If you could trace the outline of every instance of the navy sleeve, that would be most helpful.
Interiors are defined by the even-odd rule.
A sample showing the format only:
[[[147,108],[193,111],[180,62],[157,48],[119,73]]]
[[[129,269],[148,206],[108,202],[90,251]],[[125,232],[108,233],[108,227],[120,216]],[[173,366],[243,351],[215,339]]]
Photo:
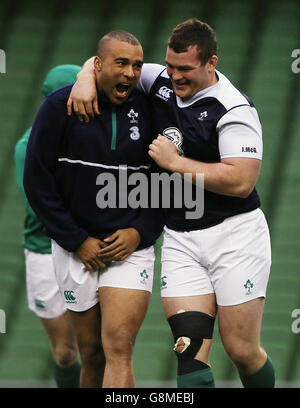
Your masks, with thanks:
[[[44,226],[48,235],[65,249],[72,252],[79,248],[82,243],[88,236],[87,232],[78,227],[58,192],[55,176],[60,147],[66,126],[67,121],[71,119],[67,115],[65,98],[60,99],[52,95],[51,97],[46,98],[39,111],[32,129],[28,144],[25,163],[23,183],[27,198],[31,206]]]

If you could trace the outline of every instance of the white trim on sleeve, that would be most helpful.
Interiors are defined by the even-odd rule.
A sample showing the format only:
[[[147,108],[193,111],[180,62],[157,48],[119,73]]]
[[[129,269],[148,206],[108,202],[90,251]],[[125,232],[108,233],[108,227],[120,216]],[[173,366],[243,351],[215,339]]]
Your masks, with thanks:
[[[254,158],[257,159],[262,160],[263,151],[262,132],[261,125],[255,108],[248,106],[239,106],[232,109],[223,116],[219,121],[217,125],[217,130],[219,134],[219,150],[221,158],[238,157]]]

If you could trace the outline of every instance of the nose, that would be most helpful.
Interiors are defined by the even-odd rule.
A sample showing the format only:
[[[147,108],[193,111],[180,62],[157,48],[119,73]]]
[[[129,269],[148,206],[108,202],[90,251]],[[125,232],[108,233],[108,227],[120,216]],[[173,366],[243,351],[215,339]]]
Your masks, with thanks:
[[[131,79],[135,77],[135,73],[132,65],[128,65],[124,71],[124,75],[128,78]]]
[[[182,79],[182,74],[177,69],[173,69],[173,71],[171,77],[174,81],[178,81],[178,80]]]
[[[172,67],[172,68],[168,66],[167,68],[167,72],[169,76],[173,81],[177,81],[181,79],[182,79],[182,75],[179,70],[176,70],[178,69]]]

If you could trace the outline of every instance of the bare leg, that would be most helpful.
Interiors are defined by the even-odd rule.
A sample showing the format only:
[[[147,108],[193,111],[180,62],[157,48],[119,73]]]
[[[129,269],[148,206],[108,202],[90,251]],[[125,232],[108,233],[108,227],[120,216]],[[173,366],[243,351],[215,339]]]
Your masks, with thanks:
[[[248,375],[255,373],[263,366],[266,361],[267,356],[265,351],[260,347],[260,335],[264,303],[264,298],[258,298],[242,304],[233,306],[218,306],[219,326],[220,335],[225,349],[230,357],[237,367],[240,373]]]
[[[47,318],[41,318],[42,323],[50,340],[51,344],[53,357],[57,365],[63,367],[69,367],[77,361],[78,357],[78,349],[75,334],[70,317],[67,311],[59,316],[55,318],[45,319]]]
[[[98,289],[101,308],[102,320],[102,340],[106,361],[106,365],[103,384],[104,388],[133,388],[135,385],[132,357],[136,336],[144,319],[149,303],[151,294],[147,291],[107,287],[102,287]]]
[[[88,310],[83,312],[77,312],[69,311],[70,315],[71,315],[76,334],[79,349],[82,362],[81,377],[81,388],[90,388],[101,387],[102,385],[105,362],[104,354],[101,343],[101,318],[99,304],[98,304]]]

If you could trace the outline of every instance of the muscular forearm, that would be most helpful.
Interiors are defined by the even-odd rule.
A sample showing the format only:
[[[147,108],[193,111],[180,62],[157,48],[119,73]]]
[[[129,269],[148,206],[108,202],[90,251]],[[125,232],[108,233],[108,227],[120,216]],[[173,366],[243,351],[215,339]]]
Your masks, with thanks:
[[[96,80],[94,70],[94,61],[95,57],[92,57],[85,62],[81,71],[77,75],[77,80],[73,87],[68,100],[67,105],[68,116],[72,115],[72,110],[77,115],[80,121],[90,122],[88,121],[94,117],[95,112],[98,116],[100,113],[98,105],[97,95]]]
[[[158,135],[157,139],[153,140],[149,147],[149,154],[156,163],[161,167],[172,172],[176,172],[182,175],[188,174],[192,174],[192,181],[197,184],[197,174],[201,174],[204,176],[204,188],[209,191],[220,194],[234,196],[242,198],[247,198],[254,188],[259,174],[261,160],[256,159],[242,158],[238,157],[222,159],[220,162],[212,163],[208,163],[195,160],[180,156],[175,145],[168,139],[162,135]]]
[[[94,71],[94,58],[95,58],[94,56],[85,61],[85,62],[82,67],[82,68],[77,75],[77,77],[80,77],[82,73],[90,73]]]

